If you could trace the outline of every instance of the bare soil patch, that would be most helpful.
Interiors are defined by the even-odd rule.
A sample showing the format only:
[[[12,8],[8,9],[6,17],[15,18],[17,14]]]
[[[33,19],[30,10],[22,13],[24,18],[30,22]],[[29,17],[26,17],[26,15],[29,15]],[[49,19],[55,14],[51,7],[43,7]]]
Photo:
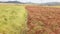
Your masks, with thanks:
[[[28,24],[27,22],[28,26],[29,29],[27,34],[60,34],[60,8],[53,7],[52,9],[52,7],[48,7],[36,6],[27,6],[26,8],[28,11]]]

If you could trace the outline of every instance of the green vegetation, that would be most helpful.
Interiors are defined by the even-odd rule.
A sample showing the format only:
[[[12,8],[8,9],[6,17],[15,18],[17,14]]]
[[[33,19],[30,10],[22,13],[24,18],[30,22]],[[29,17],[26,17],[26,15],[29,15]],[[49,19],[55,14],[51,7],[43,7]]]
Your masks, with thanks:
[[[27,18],[27,13],[24,7],[24,6],[11,5],[0,5],[0,34],[18,34],[22,34],[24,30],[26,26],[26,18],[27,20],[26,16]],[[21,33],[21,32],[22,32],[22,33]]]

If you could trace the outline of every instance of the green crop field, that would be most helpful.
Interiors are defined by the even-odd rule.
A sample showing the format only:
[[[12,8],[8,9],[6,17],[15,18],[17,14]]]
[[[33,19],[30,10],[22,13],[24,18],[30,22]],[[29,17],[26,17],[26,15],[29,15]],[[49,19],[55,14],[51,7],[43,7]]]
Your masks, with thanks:
[[[27,11],[25,10],[25,6],[19,5],[5,5],[1,4],[0,7],[0,34],[23,34],[23,33],[25,30],[27,20],[26,22],[27,17],[26,19],[27,15]]]

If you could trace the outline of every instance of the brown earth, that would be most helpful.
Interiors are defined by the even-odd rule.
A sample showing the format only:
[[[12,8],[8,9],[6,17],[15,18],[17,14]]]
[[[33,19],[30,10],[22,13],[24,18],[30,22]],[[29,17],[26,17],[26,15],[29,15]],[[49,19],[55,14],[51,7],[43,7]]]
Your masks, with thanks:
[[[52,9],[52,7],[48,7],[36,6],[27,6],[26,8],[28,11],[28,24],[27,22],[28,26],[29,30],[28,30],[27,34],[60,34],[60,8],[53,7]]]

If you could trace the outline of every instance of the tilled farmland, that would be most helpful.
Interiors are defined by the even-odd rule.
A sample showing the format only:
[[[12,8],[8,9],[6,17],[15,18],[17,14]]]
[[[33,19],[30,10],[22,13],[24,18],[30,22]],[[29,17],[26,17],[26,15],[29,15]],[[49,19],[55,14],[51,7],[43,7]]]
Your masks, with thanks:
[[[28,29],[29,27],[27,34],[60,34],[60,8],[53,7],[52,9],[52,7],[48,7],[36,6],[27,6],[26,8],[28,11],[28,24],[27,22],[28,26]]]

